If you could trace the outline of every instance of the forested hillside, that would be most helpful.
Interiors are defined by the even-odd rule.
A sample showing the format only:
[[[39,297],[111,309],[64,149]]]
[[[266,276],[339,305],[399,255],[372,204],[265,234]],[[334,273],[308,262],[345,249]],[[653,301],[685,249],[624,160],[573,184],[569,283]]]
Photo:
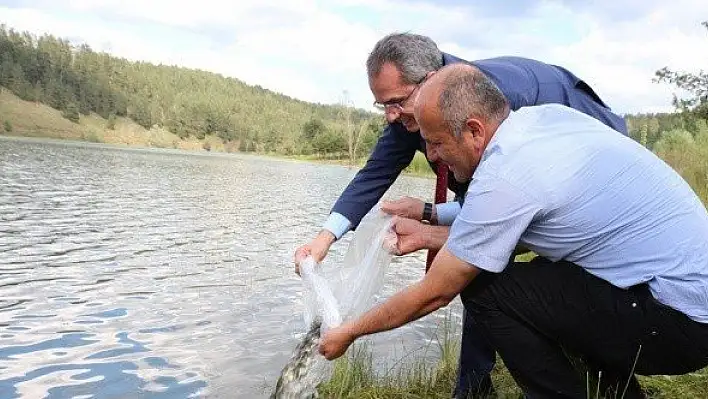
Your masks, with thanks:
[[[106,130],[121,128],[130,130],[125,121],[131,120],[149,130],[151,135],[164,137],[146,139],[150,143],[166,143],[173,139],[164,136],[168,131],[177,135],[176,139],[221,141],[230,149],[285,155],[313,155],[320,158],[347,159],[353,164],[367,157],[381,132],[384,120],[381,116],[341,105],[324,105],[308,103],[213,73],[185,68],[131,61],[93,50],[84,45],[75,46],[66,40],[49,35],[38,37],[0,25],[0,86],[6,87],[23,100],[46,104],[60,111],[64,118],[77,123],[82,115],[91,115],[92,131],[77,136],[95,138],[96,124],[103,123]],[[704,72],[680,72],[664,67],[657,71],[653,81],[657,84],[670,84],[690,92],[689,98],[674,98],[675,113],[626,115],[630,136],[660,156],[680,172],[704,200],[708,202],[708,75]],[[0,131],[12,132],[12,124],[0,114]],[[412,168],[420,172],[430,170],[424,160],[416,159]],[[27,115],[25,119],[40,119],[50,113],[42,111]],[[14,118],[23,118],[14,104]],[[42,131],[41,124],[32,121],[31,125]],[[110,143],[112,136],[102,135]]]
[[[375,141],[382,122],[380,116],[344,106],[311,104],[255,86],[250,86],[236,79],[208,72],[178,67],[131,61],[93,50],[86,45],[74,46],[69,41],[49,35],[37,37],[25,32],[18,32],[3,25],[0,29],[0,85],[9,89],[23,100],[44,103],[61,111],[65,118],[77,123],[80,114],[96,113],[107,120],[107,127],[111,129],[116,117],[128,117],[147,129],[157,125],[183,138],[190,137],[202,138],[208,135],[218,136],[225,142],[236,142],[240,150],[292,154],[327,154],[350,157],[366,155]]]

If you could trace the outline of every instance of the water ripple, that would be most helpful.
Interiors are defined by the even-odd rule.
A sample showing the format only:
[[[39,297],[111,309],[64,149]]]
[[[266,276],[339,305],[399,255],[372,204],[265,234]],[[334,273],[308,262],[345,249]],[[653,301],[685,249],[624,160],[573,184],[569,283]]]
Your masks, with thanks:
[[[316,234],[337,196],[355,173],[352,169],[272,160],[249,156],[115,148],[108,145],[0,138],[0,398],[115,398],[264,397],[303,330],[301,281],[293,274],[292,254],[296,246]],[[401,330],[376,336],[377,360],[399,361],[393,348],[403,341],[427,346],[437,319],[432,316]],[[422,277],[422,256],[399,258],[392,268],[385,296]],[[430,180],[401,178],[391,190],[390,196],[432,194],[433,184]],[[333,246],[327,261],[342,262],[348,236]]]

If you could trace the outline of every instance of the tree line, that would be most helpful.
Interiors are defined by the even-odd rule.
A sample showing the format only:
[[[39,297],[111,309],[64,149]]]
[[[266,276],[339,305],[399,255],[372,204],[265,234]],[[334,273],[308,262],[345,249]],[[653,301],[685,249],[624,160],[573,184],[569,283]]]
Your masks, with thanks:
[[[655,73],[654,82],[670,84],[689,93],[684,99],[674,95],[673,101],[676,111],[672,113],[630,115],[626,116],[630,136],[656,153],[682,175],[703,200],[708,205],[708,73],[702,70],[695,72],[676,71],[664,66]],[[702,22],[703,27],[708,29],[708,22]]]
[[[78,122],[80,114],[96,113],[107,120],[107,129],[114,127],[116,117],[128,117],[147,129],[157,125],[183,138],[213,135],[234,144],[239,150],[287,155],[313,155],[325,158],[349,159],[351,163],[368,155],[378,139],[385,122],[381,116],[352,107],[345,93],[339,105],[312,104],[214,73],[174,66],[135,62],[92,50],[88,45],[73,45],[67,40],[48,35],[38,37],[0,25],[0,84],[24,100],[40,102],[62,111],[63,117]],[[655,72],[654,82],[671,84],[690,93],[688,98],[674,98],[675,113],[625,115],[630,136],[661,156],[683,175],[705,200],[708,196],[708,74],[702,71],[695,73],[680,72],[665,67]]]
[[[286,155],[312,154],[333,158],[356,158],[368,155],[377,139],[383,124],[381,116],[352,107],[345,96],[339,105],[312,104],[214,73],[174,66],[135,62],[92,50],[88,45],[74,45],[67,40],[50,35],[36,36],[0,25],[0,84],[13,92],[23,100],[43,103],[61,111],[65,118],[78,123],[80,115],[97,114],[106,119],[108,128],[115,126],[115,117],[127,117],[147,129],[159,126],[183,138],[194,137],[201,139],[210,134],[237,145],[240,151],[267,152]]]

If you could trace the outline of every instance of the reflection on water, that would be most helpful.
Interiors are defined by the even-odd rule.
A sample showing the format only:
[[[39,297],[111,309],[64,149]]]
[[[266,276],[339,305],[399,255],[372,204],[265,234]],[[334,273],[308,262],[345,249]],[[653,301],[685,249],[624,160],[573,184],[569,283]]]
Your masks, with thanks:
[[[355,173],[347,168],[300,163],[240,155],[191,153],[166,150],[133,150],[100,145],[0,138],[0,398],[117,398],[264,397],[306,327],[302,323],[302,286],[292,267],[293,250],[316,233],[334,201]],[[435,356],[435,345],[431,345],[443,311],[398,330],[371,337],[370,341],[381,369],[397,364],[409,352]],[[395,259],[388,271],[384,297],[423,276],[423,253]],[[403,177],[391,190],[390,196],[411,195],[430,199],[434,184],[430,180]],[[342,260],[349,236],[333,246],[328,263]],[[456,318],[459,313],[459,302],[452,307]]]

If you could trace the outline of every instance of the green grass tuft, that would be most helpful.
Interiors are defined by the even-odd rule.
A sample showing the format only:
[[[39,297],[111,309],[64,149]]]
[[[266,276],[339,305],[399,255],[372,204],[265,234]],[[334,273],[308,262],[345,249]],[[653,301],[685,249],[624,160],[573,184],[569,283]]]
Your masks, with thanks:
[[[404,169],[404,173],[415,175],[422,176],[434,177],[435,175],[427,160],[425,155],[422,153],[417,151],[412,161],[408,167]]]
[[[336,399],[362,398],[366,399],[443,398],[447,399],[451,397],[457,376],[457,363],[459,355],[459,339],[449,321],[451,317],[446,317],[434,341],[438,346],[440,356],[436,364],[431,365],[420,356],[412,358],[407,366],[394,372],[377,373],[374,366],[372,352],[366,344],[356,344],[348,351],[348,355],[336,360],[330,380],[317,387],[321,397]],[[668,376],[638,377],[649,398],[663,399],[674,398],[708,398],[708,368],[682,376]],[[496,398],[520,398],[523,394],[499,357],[492,376],[496,392]],[[597,394],[595,387],[598,379],[588,376],[588,398],[609,399]]]

